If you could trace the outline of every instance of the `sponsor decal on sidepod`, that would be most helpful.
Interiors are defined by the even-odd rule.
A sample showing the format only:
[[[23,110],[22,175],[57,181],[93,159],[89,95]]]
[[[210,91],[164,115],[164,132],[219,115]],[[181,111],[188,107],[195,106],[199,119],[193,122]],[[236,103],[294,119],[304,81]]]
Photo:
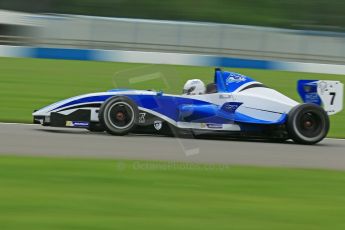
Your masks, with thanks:
[[[87,127],[89,126],[89,122],[73,121],[66,121],[66,126],[69,127]]]

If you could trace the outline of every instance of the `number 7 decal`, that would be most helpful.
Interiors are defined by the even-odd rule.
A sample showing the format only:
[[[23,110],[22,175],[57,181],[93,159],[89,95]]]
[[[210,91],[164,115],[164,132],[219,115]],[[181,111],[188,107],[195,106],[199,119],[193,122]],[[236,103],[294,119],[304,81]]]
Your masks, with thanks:
[[[331,92],[328,94],[332,96],[330,104],[333,105],[334,103],[334,101],[336,94],[335,92]]]
[[[321,80],[323,81],[318,81],[317,86],[317,93],[320,98],[321,99],[324,110],[329,114],[327,115],[332,115],[337,113],[341,111],[343,107],[343,96],[344,88],[342,83],[338,81],[327,81]]]

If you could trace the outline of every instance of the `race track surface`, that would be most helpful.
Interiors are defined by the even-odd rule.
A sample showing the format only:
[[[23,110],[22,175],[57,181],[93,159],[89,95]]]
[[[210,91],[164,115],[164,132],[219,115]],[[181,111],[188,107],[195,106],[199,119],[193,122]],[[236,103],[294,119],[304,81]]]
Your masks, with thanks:
[[[327,139],[316,145],[312,146],[297,145],[291,142],[283,143],[277,143],[231,140],[180,139],[176,138],[156,136],[139,135],[119,136],[112,136],[105,133],[92,133],[86,130],[78,129],[63,129],[33,125],[8,124],[0,123],[0,154],[13,155],[65,156],[74,157],[81,157],[142,160],[164,160],[184,162],[215,163],[239,165],[273,166],[304,168],[345,169],[345,140]]]

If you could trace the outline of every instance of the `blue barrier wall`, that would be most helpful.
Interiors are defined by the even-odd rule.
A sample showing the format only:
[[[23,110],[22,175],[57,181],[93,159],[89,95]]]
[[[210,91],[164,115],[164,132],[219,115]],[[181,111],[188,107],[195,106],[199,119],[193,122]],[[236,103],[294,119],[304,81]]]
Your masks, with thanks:
[[[16,57],[39,58],[55,59],[76,60],[99,61],[120,62],[137,63],[160,64],[188,65],[193,66],[211,66],[239,68],[248,68],[274,70],[293,71],[299,72],[322,73],[345,75],[345,65],[339,65],[311,63],[289,62],[262,60],[221,57],[209,55],[188,54],[176,53],[147,52],[135,51],[106,50],[86,49],[47,48],[38,47],[0,46],[0,57]]]

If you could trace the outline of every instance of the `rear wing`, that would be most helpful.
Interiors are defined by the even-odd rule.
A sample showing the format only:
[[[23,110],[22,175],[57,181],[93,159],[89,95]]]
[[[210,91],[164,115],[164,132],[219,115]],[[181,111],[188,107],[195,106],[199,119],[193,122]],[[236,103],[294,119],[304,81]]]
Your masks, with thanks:
[[[300,96],[305,103],[313,103],[318,105],[323,106],[328,115],[332,115],[340,112],[343,108],[343,99],[344,85],[339,81],[317,80],[299,80],[298,83],[297,89]]]

